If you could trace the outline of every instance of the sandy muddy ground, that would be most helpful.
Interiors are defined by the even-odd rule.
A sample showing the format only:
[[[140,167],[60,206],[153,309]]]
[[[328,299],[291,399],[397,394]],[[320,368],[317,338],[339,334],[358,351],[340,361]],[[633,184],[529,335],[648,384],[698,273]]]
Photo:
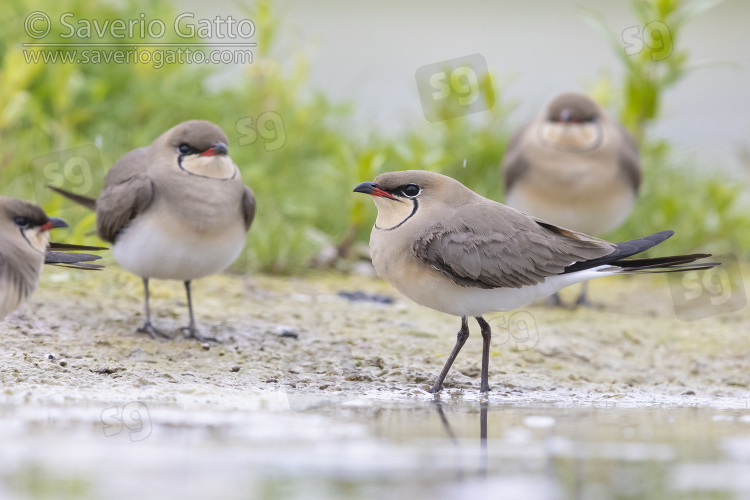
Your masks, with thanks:
[[[1,323],[0,402],[12,402],[52,396],[58,399],[139,399],[224,408],[253,404],[248,396],[270,390],[328,395],[383,392],[398,395],[422,394],[435,379],[453,345],[459,319],[414,305],[377,277],[320,275],[303,278],[216,276],[195,282],[194,291],[197,319],[205,334],[217,337],[222,343],[207,345],[182,339],[178,328],[188,322],[181,283],[151,282],[154,324],[175,336],[175,341],[157,341],[134,331],[143,322],[141,281],[113,266],[102,273],[49,269],[31,302]],[[494,330],[490,368],[491,400],[562,400],[572,404],[614,399],[625,401],[703,401],[748,397],[750,378],[745,354],[750,350],[749,309],[690,322],[678,321],[665,276],[608,277],[593,283],[590,291],[597,308],[570,310],[537,305],[518,312],[487,316]],[[470,337],[446,382],[447,394],[456,397],[478,397],[481,337],[472,319]],[[392,304],[348,300],[338,295],[340,291],[374,294],[394,299]]]
[[[536,305],[519,312],[487,316],[494,329],[488,398],[478,395],[481,340],[476,324],[437,401],[426,391],[454,344],[459,319],[413,305],[376,276],[312,275],[304,278],[222,275],[196,281],[194,288],[197,318],[203,332],[222,341],[210,346],[182,339],[177,329],[187,322],[181,283],[153,282],[152,309],[156,325],[177,337],[172,341],[156,341],[134,330],[143,322],[141,282],[112,265],[99,274],[48,268],[33,300],[0,324],[0,498],[131,498],[135,496],[162,498],[380,498],[384,495],[459,498],[500,488],[526,498],[606,498],[627,493],[633,479],[650,487],[639,492],[677,498],[684,492],[703,491],[690,482],[699,477],[719,483],[719,499],[750,493],[750,480],[737,485],[716,478],[735,477],[750,457],[749,352],[749,308],[690,322],[679,321],[665,276],[611,277],[592,283],[593,309],[569,310]],[[392,303],[343,299],[341,290],[393,298]],[[476,442],[482,423],[489,421],[489,441]],[[691,466],[710,468],[695,473]]]

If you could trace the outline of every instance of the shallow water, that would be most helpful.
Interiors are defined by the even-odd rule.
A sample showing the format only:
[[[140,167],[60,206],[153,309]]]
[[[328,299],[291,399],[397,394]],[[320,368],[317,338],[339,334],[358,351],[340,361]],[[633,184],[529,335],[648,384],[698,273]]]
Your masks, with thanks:
[[[531,406],[454,398],[447,393],[437,400],[425,394],[391,399],[369,395],[341,402],[331,399],[311,403],[307,411],[290,410],[305,406],[292,394],[270,392],[260,396],[258,411],[207,411],[146,404],[30,404],[0,407],[0,498],[231,498],[578,498],[750,498],[750,409],[704,407],[574,407],[538,402]]]

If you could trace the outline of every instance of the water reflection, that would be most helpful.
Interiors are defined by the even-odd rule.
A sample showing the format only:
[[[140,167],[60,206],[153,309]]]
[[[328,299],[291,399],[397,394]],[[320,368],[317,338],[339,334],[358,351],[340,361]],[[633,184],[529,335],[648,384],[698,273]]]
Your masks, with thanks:
[[[419,397],[397,400],[359,398],[323,407],[312,405],[305,411],[292,411],[290,407],[250,411],[187,411],[183,408],[148,406],[153,432],[144,441],[134,442],[125,435],[106,436],[102,431],[101,406],[23,406],[0,408],[0,498],[37,498],[30,493],[41,477],[54,478],[54,484],[73,484],[83,478],[91,491],[104,491],[111,484],[126,485],[111,499],[143,497],[156,490],[175,492],[183,498],[404,498],[528,498],[750,498],[750,433],[750,411],[707,408],[603,408],[542,405],[520,406],[491,399],[468,401],[443,395],[443,399]],[[58,498],[77,498],[81,495],[71,493]]]
[[[685,492],[705,492],[705,498],[724,498],[729,493],[750,494],[750,476],[736,472],[750,465],[750,418],[746,410],[721,410],[706,408],[528,408],[492,403],[486,400],[470,402],[441,399],[438,395],[429,406],[439,418],[442,438],[453,449],[454,481],[449,498],[460,497],[467,492],[492,494],[500,484],[512,484],[514,489],[524,495],[535,493],[562,498],[591,499],[618,497],[682,498]]]

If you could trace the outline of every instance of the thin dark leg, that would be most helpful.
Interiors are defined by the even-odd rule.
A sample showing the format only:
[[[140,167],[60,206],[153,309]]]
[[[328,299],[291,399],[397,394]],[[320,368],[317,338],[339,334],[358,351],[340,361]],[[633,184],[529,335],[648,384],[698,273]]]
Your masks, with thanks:
[[[457,341],[436,382],[430,390],[431,393],[437,393],[442,389],[442,385],[455,359],[468,338],[469,337],[468,318],[465,316],[462,317],[462,325],[457,335]]]
[[[556,292],[551,295],[550,295],[548,299],[549,303],[552,307],[563,307],[562,299],[561,298],[558,292]]]
[[[152,339],[156,339],[157,335],[167,339],[171,339],[171,337],[157,329],[151,323],[149,299],[149,293],[148,278],[142,278],[144,286],[145,308],[145,312],[146,318],[145,322],[142,327],[138,328],[136,332],[144,333],[148,333]]]
[[[488,382],[489,355],[491,340],[491,326],[480,316],[474,317],[480,326],[483,340],[482,366],[481,373],[481,385],[480,392],[489,392],[490,388]]]
[[[194,318],[191,295],[191,281],[184,281],[185,286],[189,312],[189,325],[180,329],[187,333],[186,338],[193,338],[201,342],[219,342],[216,338],[203,336],[197,328]]]
[[[588,282],[583,282],[580,293],[576,301],[576,306],[589,306],[590,304],[587,296]]]

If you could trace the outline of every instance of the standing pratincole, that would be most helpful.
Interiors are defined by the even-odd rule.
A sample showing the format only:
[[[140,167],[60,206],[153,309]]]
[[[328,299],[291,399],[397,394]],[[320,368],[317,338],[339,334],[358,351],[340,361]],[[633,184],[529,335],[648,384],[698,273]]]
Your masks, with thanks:
[[[180,124],[166,131],[149,146],[136,149],[122,156],[107,174],[104,189],[97,200],[67,192],[57,188],[53,189],[88,207],[96,210],[98,234],[103,240],[113,243],[113,255],[122,267],[143,279],[145,298],[145,323],[137,331],[170,338],[152,325],[149,304],[149,279],[181,280],[185,284],[189,314],[189,325],[183,329],[190,337],[201,341],[216,340],[201,335],[194,320],[190,285],[192,280],[220,272],[228,267],[239,255],[245,243],[246,235],[255,215],[256,203],[252,190],[242,182],[240,171],[228,155],[227,137],[219,127],[207,121],[191,120]]]
[[[714,267],[714,263],[689,264],[709,254],[697,254],[652,258],[626,259],[666,240],[673,232],[665,231],[627,242],[613,243],[560,227],[480,196],[450,177],[426,171],[403,171],[380,174],[374,181],[360,183],[353,191],[372,195],[379,212],[369,240],[372,262],[379,275],[416,303],[452,315],[460,316],[462,323],[455,346],[431,391],[438,393],[453,362],[469,335],[468,316],[474,316],[481,327],[483,342],[481,392],[489,391],[488,372],[491,329],[481,315],[491,312],[512,310],[579,282],[615,274],[686,271]]]

